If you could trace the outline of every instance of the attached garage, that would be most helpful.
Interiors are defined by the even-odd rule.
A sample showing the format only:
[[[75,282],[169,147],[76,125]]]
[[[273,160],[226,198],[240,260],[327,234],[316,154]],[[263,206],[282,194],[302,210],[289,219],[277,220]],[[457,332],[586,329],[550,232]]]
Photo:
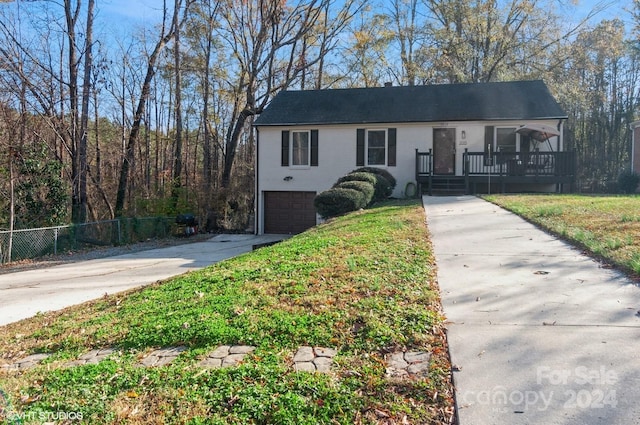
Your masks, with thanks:
[[[317,192],[291,191],[266,191],[264,194],[264,233],[275,234],[295,234],[300,233],[316,225],[316,213],[313,202]]]

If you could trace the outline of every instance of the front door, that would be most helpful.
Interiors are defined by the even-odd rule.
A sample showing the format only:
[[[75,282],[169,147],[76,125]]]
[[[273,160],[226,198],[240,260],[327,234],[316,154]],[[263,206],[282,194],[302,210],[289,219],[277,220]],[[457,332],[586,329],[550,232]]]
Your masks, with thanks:
[[[455,128],[433,128],[434,174],[439,175],[455,174]]]

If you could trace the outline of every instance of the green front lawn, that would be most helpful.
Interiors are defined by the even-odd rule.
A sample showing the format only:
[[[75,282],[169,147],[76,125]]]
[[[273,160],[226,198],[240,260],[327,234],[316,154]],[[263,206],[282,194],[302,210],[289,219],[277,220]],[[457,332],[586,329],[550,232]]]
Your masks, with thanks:
[[[514,212],[564,238],[579,245],[599,257],[636,274],[640,274],[640,196],[607,196],[561,195],[492,195],[484,198]]]
[[[81,423],[253,424],[393,423],[450,423],[453,410],[452,388],[438,292],[435,286],[435,266],[421,205],[415,202],[390,204],[344,216],[281,243],[143,289],[106,297],[59,313],[47,314],[0,328],[0,362],[9,362],[29,354],[42,352],[54,354],[42,364],[19,375],[0,374],[0,387],[18,412],[32,418],[43,412],[82,412]],[[432,351],[431,371],[425,379],[395,381],[386,379],[384,359],[389,352],[406,349]],[[338,348],[332,374],[295,373],[291,367],[293,351],[303,345]],[[240,367],[223,369],[201,369],[196,363],[220,344],[246,344],[258,347]],[[157,347],[184,345],[190,348],[169,366],[154,368],[137,367],[141,357]],[[121,353],[98,364],[68,368],[62,364],[91,349],[116,346]]]

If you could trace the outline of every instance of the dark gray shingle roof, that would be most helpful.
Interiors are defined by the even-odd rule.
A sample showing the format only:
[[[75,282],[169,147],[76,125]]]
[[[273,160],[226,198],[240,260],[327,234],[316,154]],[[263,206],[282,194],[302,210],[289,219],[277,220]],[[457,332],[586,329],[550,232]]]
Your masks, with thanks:
[[[432,122],[447,121],[561,119],[568,117],[553,97],[542,80],[530,81],[460,84],[450,84],[406,87],[391,87],[294,91],[282,91],[272,101],[255,122],[256,126],[338,124]]]

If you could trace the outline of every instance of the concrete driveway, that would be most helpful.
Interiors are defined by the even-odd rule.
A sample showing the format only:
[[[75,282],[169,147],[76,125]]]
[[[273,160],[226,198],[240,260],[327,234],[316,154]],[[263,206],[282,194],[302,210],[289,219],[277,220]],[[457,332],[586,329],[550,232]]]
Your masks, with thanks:
[[[428,225],[434,247],[444,312],[449,322],[448,335],[456,392],[457,410],[460,424],[640,424],[640,315],[640,288],[616,271],[603,268],[595,261],[569,245],[551,236],[513,214],[478,198],[467,197],[423,197]]]
[[[253,235],[218,235],[207,241],[163,248],[39,269],[5,274],[0,275],[0,326],[33,316],[39,312],[56,310],[101,297],[106,293],[110,294],[145,285],[193,270],[202,268],[217,262],[252,250],[253,245],[282,240],[284,236],[272,235],[257,236]]]

